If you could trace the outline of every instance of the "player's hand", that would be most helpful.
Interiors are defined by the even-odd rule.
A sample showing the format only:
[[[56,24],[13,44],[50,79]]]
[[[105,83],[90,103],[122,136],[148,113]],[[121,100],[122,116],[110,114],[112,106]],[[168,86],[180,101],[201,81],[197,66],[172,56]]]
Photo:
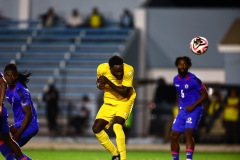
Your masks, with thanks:
[[[195,109],[195,106],[193,105],[189,105],[191,106],[187,106],[185,109],[186,111],[191,112]]]
[[[0,105],[0,118],[2,115],[2,105]]]
[[[97,80],[98,83],[108,84],[109,83],[109,79],[108,78],[104,76],[100,76]]]
[[[97,82],[97,88],[101,90],[103,90],[105,88],[105,84],[103,83]]]

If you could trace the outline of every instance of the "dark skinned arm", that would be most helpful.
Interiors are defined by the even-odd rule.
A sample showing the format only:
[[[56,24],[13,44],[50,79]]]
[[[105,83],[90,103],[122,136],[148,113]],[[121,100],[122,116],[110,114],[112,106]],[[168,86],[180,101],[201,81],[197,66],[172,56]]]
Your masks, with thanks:
[[[186,110],[189,112],[193,111],[196,107],[197,106],[203,102],[207,97],[208,99],[208,94],[206,90],[207,89],[203,89],[200,91],[200,95],[201,95],[199,99],[193,104],[189,106],[186,107]]]
[[[0,79],[0,84],[1,88],[0,93],[0,117],[2,114],[2,105],[4,101],[6,91],[6,87],[7,85],[5,79],[1,78]]]
[[[24,115],[24,119],[21,126],[13,136],[13,139],[16,141],[20,138],[25,129],[27,128],[30,123],[32,119],[32,112],[31,107],[32,106],[28,105],[24,107],[23,106],[23,110],[25,117]]]
[[[106,77],[104,76],[100,76],[97,80],[98,83],[108,84],[113,90],[123,97],[126,98],[128,97],[130,92],[132,88],[132,87],[121,86],[117,86],[113,83]]]

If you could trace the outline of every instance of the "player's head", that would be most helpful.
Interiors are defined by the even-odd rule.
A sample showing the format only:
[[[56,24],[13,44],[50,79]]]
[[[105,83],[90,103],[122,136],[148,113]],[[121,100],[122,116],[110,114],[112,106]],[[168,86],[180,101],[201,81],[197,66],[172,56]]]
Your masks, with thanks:
[[[4,71],[4,78],[6,79],[7,83],[8,84],[10,88],[15,87],[17,81],[21,82],[25,87],[27,87],[26,84],[29,80],[29,78],[31,74],[30,72],[25,71],[23,74],[18,72],[17,67],[14,63],[10,63],[6,65]]]
[[[113,75],[119,80],[121,80],[123,77],[124,73],[123,64],[123,59],[119,56],[115,55],[110,58],[108,63],[109,63],[110,68],[112,75]]]
[[[177,67],[178,71],[178,73],[181,75],[179,76],[183,76],[183,77],[187,75],[188,71],[191,66],[192,65],[191,60],[189,57],[185,56],[181,57],[177,57],[175,61],[175,66]]]

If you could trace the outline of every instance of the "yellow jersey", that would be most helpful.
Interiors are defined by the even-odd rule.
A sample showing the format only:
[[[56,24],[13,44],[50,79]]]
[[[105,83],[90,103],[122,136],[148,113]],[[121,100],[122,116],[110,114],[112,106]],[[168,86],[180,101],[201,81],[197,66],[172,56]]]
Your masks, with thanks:
[[[113,105],[117,105],[123,102],[128,102],[128,101],[132,104],[136,97],[136,93],[133,86],[134,70],[132,66],[125,63],[123,64],[124,74],[123,78],[122,80],[118,80],[115,76],[111,74],[110,67],[108,63],[103,63],[99,65],[97,69],[97,77],[104,76],[106,77],[113,83],[117,86],[133,87],[129,95],[129,97],[125,98],[120,95],[116,92],[108,85],[106,83],[104,90],[104,103]]]

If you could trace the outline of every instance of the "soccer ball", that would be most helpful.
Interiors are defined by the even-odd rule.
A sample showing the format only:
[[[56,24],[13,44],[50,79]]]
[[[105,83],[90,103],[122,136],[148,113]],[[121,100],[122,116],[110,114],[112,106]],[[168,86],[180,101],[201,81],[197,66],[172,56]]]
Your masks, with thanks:
[[[196,36],[198,37],[193,38],[190,43],[190,50],[195,54],[200,55],[204,54],[207,50],[208,48],[208,44],[209,44],[207,39],[206,38],[201,36]]]

